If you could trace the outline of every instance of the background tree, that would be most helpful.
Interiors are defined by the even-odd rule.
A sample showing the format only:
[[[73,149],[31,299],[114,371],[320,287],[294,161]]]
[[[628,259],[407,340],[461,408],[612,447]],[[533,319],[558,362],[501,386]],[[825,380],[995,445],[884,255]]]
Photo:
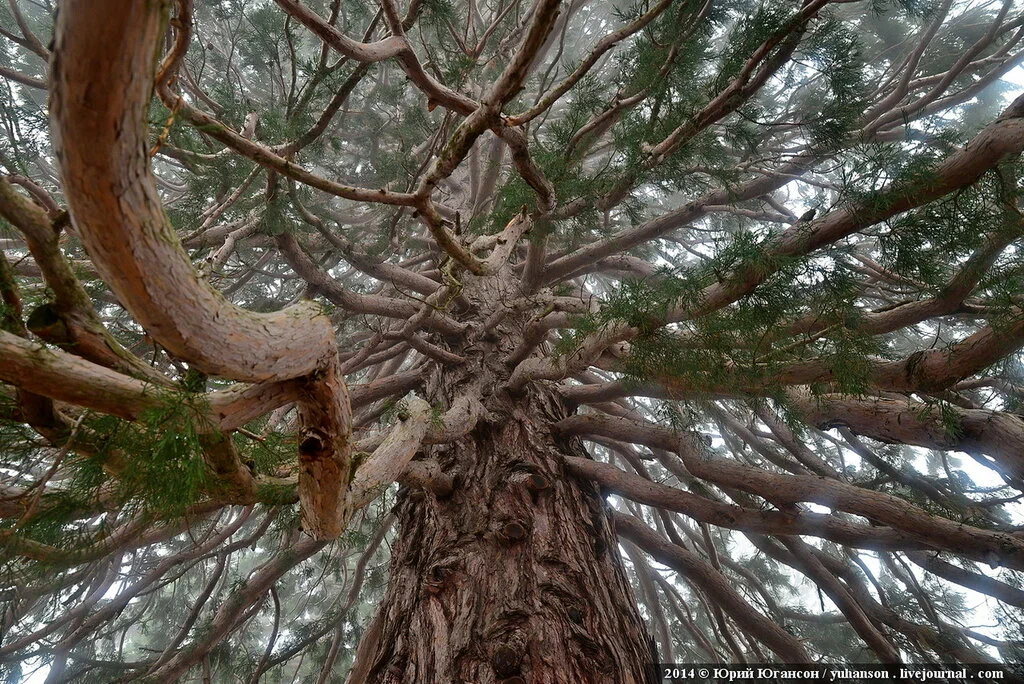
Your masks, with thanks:
[[[378,4],[288,0],[64,0],[10,0],[0,9],[2,292],[0,543],[3,553],[0,671],[49,681],[650,682],[649,662],[1017,662],[1024,638],[1024,497],[1022,173],[1024,20],[1020,3],[932,1],[568,0],[383,0]]]

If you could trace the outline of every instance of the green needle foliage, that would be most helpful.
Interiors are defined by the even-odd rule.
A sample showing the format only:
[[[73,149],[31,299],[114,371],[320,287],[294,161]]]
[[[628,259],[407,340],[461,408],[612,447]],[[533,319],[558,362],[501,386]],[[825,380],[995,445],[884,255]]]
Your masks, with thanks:
[[[938,0],[564,0],[549,14],[548,0],[424,0],[356,3],[333,0],[174,0],[155,51],[161,59],[183,41],[164,88],[154,88],[138,144],[149,156],[118,160],[116,179],[103,176],[108,151],[88,140],[89,184],[65,177],[74,144],[59,106],[140,107],[119,90],[63,82],[68,42],[84,28],[56,29],[83,0],[27,0],[0,5],[0,681],[367,682],[637,680],[645,662],[1018,663],[1024,660],[1024,359],[1024,164],[1021,160],[1023,1],[953,2]],[[138,197],[161,207],[198,275],[195,281],[139,248],[116,264],[84,245],[123,246],[81,216]],[[310,500],[341,486],[340,501],[372,471],[389,475],[333,541],[309,538]],[[312,300],[324,321],[290,308],[294,330],[311,330],[309,363],[274,357],[292,330],[257,343],[264,314]],[[430,405],[422,437],[410,464],[382,463],[374,446],[418,416],[410,391]],[[327,363],[347,384],[352,425],[311,424],[321,402]],[[212,288],[221,307],[199,332],[183,324],[198,288]],[[139,311],[137,293],[165,292],[158,310]],[[136,192],[141,162],[151,166],[156,184]],[[91,45],[121,57],[133,44]],[[470,123],[472,148],[452,159]],[[101,18],[112,31],[124,7]],[[219,342],[244,351],[225,359]]]

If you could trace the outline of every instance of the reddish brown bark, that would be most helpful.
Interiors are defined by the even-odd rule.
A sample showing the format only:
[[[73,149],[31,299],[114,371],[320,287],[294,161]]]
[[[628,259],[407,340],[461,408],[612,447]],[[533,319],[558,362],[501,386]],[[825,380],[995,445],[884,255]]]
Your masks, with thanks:
[[[470,435],[433,453],[446,472],[458,472],[455,492],[443,499],[417,491],[403,491],[397,509],[401,528],[392,555],[389,590],[365,639],[349,682],[395,683],[400,682],[602,682],[650,682],[646,667],[656,658],[626,582],[616,541],[597,485],[568,476],[563,464],[564,455],[584,456],[577,440],[557,439],[546,426],[564,409],[548,394],[536,393],[524,398],[489,404],[494,419],[480,424]]]

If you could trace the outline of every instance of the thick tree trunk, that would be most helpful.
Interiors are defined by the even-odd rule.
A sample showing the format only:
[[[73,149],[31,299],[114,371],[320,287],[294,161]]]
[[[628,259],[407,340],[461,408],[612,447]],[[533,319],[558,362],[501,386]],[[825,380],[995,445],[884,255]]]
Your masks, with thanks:
[[[579,441],[556,438],[549,426],[567,413],[553,396],[534,389],[526,396],[486,402],[493,415],[462,440],[432,453],[448,473],[457,473],[455,492],[443,500],[417,490],[403,490],[397,508],[401,528],[393,551],[389,589],[360,648],[349,683],[529,682],[534,683],[598,682],[635,683],[656,681],[648,672],[655,655],[625,577],[617,543],[597,487],[567,475],[561,455],[585,455]]]

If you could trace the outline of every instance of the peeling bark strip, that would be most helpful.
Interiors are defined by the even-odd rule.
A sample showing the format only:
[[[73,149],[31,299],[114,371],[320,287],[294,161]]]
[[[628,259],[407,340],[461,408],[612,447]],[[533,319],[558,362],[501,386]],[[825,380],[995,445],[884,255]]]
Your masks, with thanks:
[[[308,391],[298,399],[303,438],[300,447],[299,491],[305,526],[317,540],[339,536],[347,518],[342,511],[351,469],[351,408],[344,379],[338,368],[335,336],[329,320],[305,304],[270,314],[255,314],[235,306],[198,277],[163,209],[146,150],[146,115],[153,90],[157,56],[171,3],[164,0],[70,0],[62,5],[56,32],[51,68],[51,125],[71,218],[99,273],[124,305],[154,339],[178,357],[204,372],[242,381],[256,382],[307,377]]]

